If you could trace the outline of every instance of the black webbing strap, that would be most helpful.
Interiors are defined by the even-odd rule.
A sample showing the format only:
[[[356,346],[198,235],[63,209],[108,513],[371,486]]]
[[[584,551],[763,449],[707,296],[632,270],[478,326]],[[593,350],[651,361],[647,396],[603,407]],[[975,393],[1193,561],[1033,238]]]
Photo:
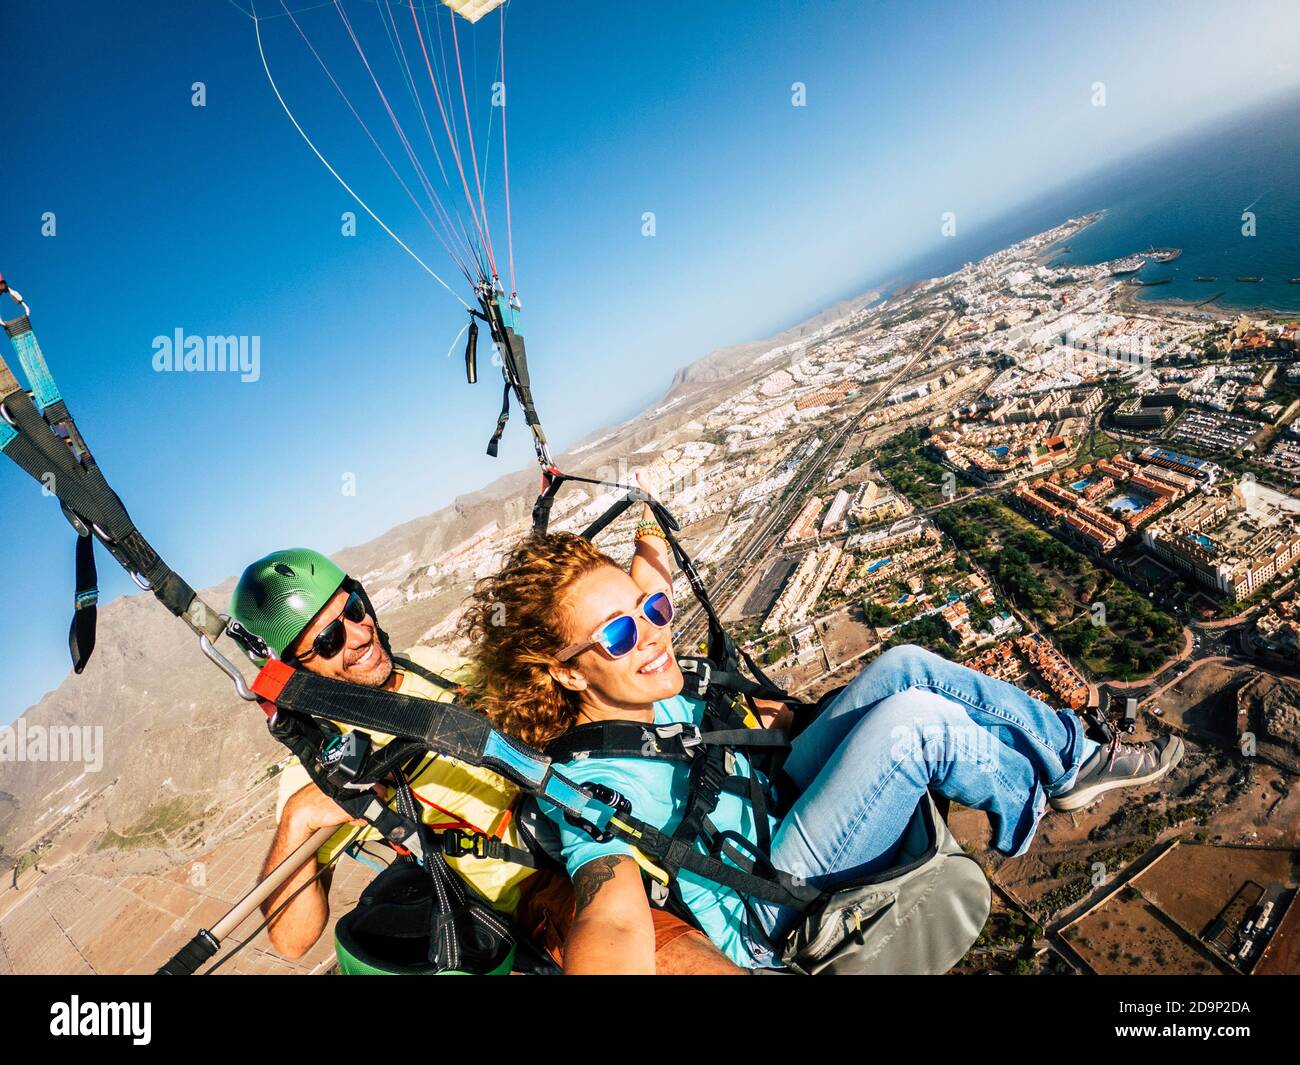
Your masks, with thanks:
[[[508,845],[496,837],[459,828],[441,829],[423,824],[408,785],[404,793],[399,786],[396,798],[398,809],[388,806],[373,792],[372,785],[383,782],[395,771],[400,785],[406,779],[398,767],[423,751],[423,745],[416,742],[396,739],[378,750],[368,761],[364,771],[351,787],[341,787],[329,779],[321,769],[319,757],[323,743],[333,735],[309,715],[279,708],[269,724],[271,735],[295,755],[316,786],[353,816],[363,818],[389,842],[420,852],[422,842],[429,843],[441,855],[451,857],[470,855],[483,859],[496,859],[531,868],[538,866],[531,852]]]
[[[493,754],[494,739],[519,752],[520,758],[535,763],[539,756],[496,732],[483,714],[468,710],[452,702],[438,702],[424,698],[346,683],[270,662],[253,684],[253,691],[280,708],[366,730],[419,741],[431,751],[475,765],[487,766],[518,783],[519,765]],[[287,673],[287,680],[277,690],[267,672],[277,666]],[[543,768],[550,763],[542,758]]]
[[[504,384],[502,396],[502,405],[495,430],[487,445],[486,452],[490,457],[498,457],[499,443],[509,419],[510,409],[510,398],[512,387],[508,377]]]
[[[730,865],[712,855],[703,853],[696,848],[694,841],[673,839],[658,831],[644,833],[637,845],[667,869],[686,871],[752,898],[798,908],[806,907],[822,898],[823,893],[797,881],[792,875],[777,870],[764,877]]]
[[[752,680],[737,670],[716,669],[708,659],[695,656],[677,655],[678,666],[694,689],[691,693],[702,699],[707,699],[712,691],[718,689],[740,695],[782,701],[790,699],[788,693],[777,686]]]
[[[224,623],[219,614],[206,608],[191,587],[160,558],[141,533],[87,451],[80,463],[65,438],[58,434],[25,392],[20,390],[0,398],[0,403],[17,435],[3,448],[6,455],[58,498],[68,512],[101,540],[121,565],[144,584],[176,616],[187,622],[195,632],[216,640],[224,630]],[[72,437],[76,427],[62,402],[49,408],[48,414],[62,416],[59,426]],[[86,638],[82,643],[83,651],[94,642]]]
[[[77,536],[75,555],[76,586],[75,591],[75,608],[69,631],[69,646],[74,672],[78,675],[82,673],[93,652],[96,641],[98,591],[93,537],[88,533]]]
[[[499,442],[509,418],[511,390],[517,396],[526,421],[533,433],[535,450],[540,464],[545,469],[549,467],[550,459],[547,441],[533,398],[524,337],[514,331],[505,321],[494,294],[485,286],[478,292],[482,318],[487,321],[494,341],[501,355],[504,385],[502,406],[496,429],[487,447],[487,454],[497,457]]]
[[[507,363],[527,423],[540,438],[541,442],[545,444],[545,438],[535,406],[531,390],[531,383],[524,337],[502,323],[500,329],[504,344],[503,361]]]
[[[783,731],[743,727],[732,729],[705,729],[680,723],[657,725],[623,721],[606,721],[577,726],[548,743],[544,750],[547,756],[558,762],[571,762],[593,757],[616,758],[641,758],[688,763],[697,755],[699,749],[711,746],[768,750],[785,750],[790,745]]]

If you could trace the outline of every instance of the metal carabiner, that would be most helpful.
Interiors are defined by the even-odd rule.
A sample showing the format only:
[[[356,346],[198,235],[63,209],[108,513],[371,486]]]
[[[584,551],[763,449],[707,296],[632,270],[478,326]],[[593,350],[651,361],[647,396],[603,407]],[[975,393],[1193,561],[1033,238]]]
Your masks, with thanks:
[[[29,307],[19,292],[11,287],[0,273],[0,294],[8,294],[13,301],[20,307],[24,316],[30,316],[30,309]],[[7,324],[9,323],[0,317],[0,324]]]
[[[216,649],[207,635],[200,635],[198,639],[200,648],[205,656],[227,675],[232,682],[239,697],[245,701],[260,702],[259,697],[250,690],[245,679],[236,666]]]

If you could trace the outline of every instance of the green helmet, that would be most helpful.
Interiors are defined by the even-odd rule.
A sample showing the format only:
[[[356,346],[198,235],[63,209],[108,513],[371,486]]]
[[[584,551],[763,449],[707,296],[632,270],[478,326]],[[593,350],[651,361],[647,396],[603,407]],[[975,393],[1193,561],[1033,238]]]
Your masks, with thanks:
[[[300,548],[277,551],[247,566],[234,590],[230,602],[230,614],[245,630],[260,638],[279,658],[347,580],[345,572],[324,555],[309,549]]]

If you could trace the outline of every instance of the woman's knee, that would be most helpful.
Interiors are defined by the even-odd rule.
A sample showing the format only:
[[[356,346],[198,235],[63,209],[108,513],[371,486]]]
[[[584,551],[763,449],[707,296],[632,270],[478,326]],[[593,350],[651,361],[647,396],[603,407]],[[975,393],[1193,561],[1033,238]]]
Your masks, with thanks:
[[[904,644],[889,648],[867,665],[848,686],[846,692],[857,705],[864,705],[915,686],[932,675],[937,664],[946,660],[915,644]]]
[[[891,760],[923,766],[928,776],[949,765],[956,759],[979,755],[983,746],[978,727],[958,704],[937,693],[926,691],[906,691],[884,699],[873,709],[864,722],[869,722],[872,735],[870,743],[887,742]]]
[[[896,645],[885,650],[872,664],[872,668],[905,668],[910,664],[918,660],[927,653],[919,644],[909,644]]]

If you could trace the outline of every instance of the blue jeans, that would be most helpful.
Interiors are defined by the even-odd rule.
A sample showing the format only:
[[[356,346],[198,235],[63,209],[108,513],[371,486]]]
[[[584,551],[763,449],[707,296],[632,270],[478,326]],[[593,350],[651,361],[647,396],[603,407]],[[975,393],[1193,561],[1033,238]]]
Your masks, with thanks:
[[[887,650],[854,679],[795,741],[784,769],[799,795],[773,836],[772,865],[824,890],[844,885],[887,867],[893,862],[905,829],[927,789],[991,816],[996,849],[1011,856],[1022,854],[1030,844],[1048,797],[1071,787],[1079,767],[1097,748],[1074,713],[1055,711],[1015,687],[910,644]],[[754,907],[768,934],[777,938],[792,926],[797,912],[774,904],[759,903]]]

